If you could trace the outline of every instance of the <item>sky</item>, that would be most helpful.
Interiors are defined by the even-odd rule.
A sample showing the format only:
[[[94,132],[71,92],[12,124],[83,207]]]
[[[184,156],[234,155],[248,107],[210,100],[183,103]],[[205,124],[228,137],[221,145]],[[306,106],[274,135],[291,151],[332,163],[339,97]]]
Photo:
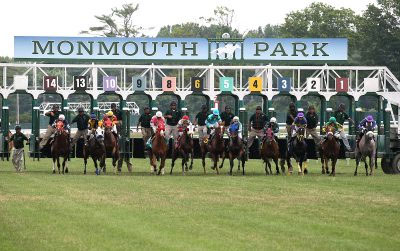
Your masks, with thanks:
[[[14,52],[13,42],[14,36],[80,36],[79,32],[97,24],[94,15],[109,14],[112,7],[119,7],[123,4],[132,2],[140,4],[138,12],[134,17],[135,23],[146,28],[153,28],[147,30],[146,35],[152,36],[156,35],[159,29],[164,25],[182,23],[190,21],[198,21],[201,16],[210,17],[216,6],[226,6],[236,11],[233,26],[243,32],[268,24],[278,24],[283,23],[286,14],[292,11],[300,10],[310,5],[315,0],[280,0],[276,1],[266,0],[257,1],[253,0],[195,0],[168,0],[162,1],[146,0],[115,0],[109,1],[101,0],[32,0],[28,1],[14,0],[5,0],[0,3],[1,10],[0,17],[0,56],[13,56]],[[336,7],[344,7],[353,9],[357,13],[361,13],[369,3],[374,3],[374,0],[318,0]]]

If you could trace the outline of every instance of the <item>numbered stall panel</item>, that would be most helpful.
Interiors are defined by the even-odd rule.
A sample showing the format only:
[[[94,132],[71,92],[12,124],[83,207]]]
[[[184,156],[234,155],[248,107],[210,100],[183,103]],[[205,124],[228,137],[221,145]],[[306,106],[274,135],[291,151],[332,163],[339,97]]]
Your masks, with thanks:
[[[336,78],[336,92],[348,92],[349,90],[349,78]]]
[[[134,76],[136,77],[132,77],[132,82],[133,90],[136,91],[145,91],[146,89],[146,78],[141,76]]]
[[[278,78],[278,91],[283,92],[290,92],[291,90],[291,88],[292,82],[290,77],[280,77],[282,78]]]
[[[220,77],[219,80],[219,86],[221,91],[224,92],[232,92],[233,90],[234,82],[234,78],[232,77]]]
[[[13,79],[14,81],[14,88],[17,90],[27,90],[28,86],[28,76],[24,75],[14,75]]]
[[[103,79],[103,90],[106,91],[111,92],[115,92],[117,89],[117,77],[115,76],[104,76]]]
[[[176,91],[176,77],[163,77],[162,80],[162,90],[165,91],[172,92]]]
[[[307,90],[310,92],[320,92],[321,86],[321,79],[319,78],[307,78]]]
[[[58,77],[54,76],[44,76],[43,79],[43,89],[47,92],[53,92],[57,91],[58,85]]]
[[[364,78],[364,88],[365,92],[376,92],[380,91],[379,83],[379,79],[377,78]]]
[[[73,90],[84,91],[87,89],[88,83],[88,77],[86,76],[73,76],[74,88],[75,89]]]
[[[262,90],[263,82],[261,77],[250,77],[249,80],[249,90],[252,92],[261,92]]]
[[[191,80],[191,90],[194,92],[200,92],[204,90],[204,78],[198,77],[192,77]]]

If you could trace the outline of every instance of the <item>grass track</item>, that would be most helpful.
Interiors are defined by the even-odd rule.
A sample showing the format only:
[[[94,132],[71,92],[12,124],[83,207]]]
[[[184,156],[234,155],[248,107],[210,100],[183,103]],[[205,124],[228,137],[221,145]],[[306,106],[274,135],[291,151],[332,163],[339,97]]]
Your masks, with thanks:
[[[294,176],[265,176],[260,161],[252,160],[247,163],[247,175],[243,178],[238,172],[232,177],[227,177],[228,161],[219,177],[208,167],[208,174],[203,176],[200,160],[195,160],[194,170],[182,178],[179,164],[175,166],[174,175],[159,177],[149,175],[148,160],[133,159],[134,173],[128,174],[125,166],[121,176],[110,174],[95,177],[91,161],[88,169],[89,173],[84,177],[81,159],[73,159],[70,165],[70,173],[66,175],[52,175],[50,159],[43,159],[39,162],[27,161],[28,170],[24,173],[15,173],[10,162],[0,162],[0,250],[124,250],[131,249],[230,250],[266,249],[281,250],[295,249],[300,250],[398,250],[400,246],[400,217],[399,211],[400,201],[399,176],[387,176],[379,168],[374,177],[365,177],[365,169],[359,169],[359,177],[353,177],[354,162],[340,161],[336,178],[322,176],[316,161],[312,160],[309,167],[311,174],[304,177]],[[170,164],[168,160],[167,165],[169,173]]]

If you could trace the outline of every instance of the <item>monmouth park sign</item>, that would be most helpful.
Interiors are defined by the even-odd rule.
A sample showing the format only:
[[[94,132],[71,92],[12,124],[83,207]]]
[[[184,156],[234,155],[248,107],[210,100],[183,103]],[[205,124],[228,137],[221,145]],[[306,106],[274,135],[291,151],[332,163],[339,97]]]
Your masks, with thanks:
[[[14,36],[14,57],[18,59],[72,59],[95,60],[191,60],[201,61],[210,60],[216,61],[227,60],[240,60],[275,60],[290,61],[295,60],[332,61],[347,60],[348,42],[347,38],[249,38],[242,40],[220,40],[200,38],[141,38],[101,37],[52,37],[30,36]]]

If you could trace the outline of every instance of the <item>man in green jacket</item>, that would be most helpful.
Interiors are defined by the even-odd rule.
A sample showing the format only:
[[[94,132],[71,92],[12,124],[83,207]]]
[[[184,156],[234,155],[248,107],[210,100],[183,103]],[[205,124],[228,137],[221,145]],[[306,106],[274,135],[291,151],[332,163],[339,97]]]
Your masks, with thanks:
[[[13,141],[14,146],[13,153],[12,162],[17,172],[22,171],[22,167],[21,166],[24,156],[24,140],[28,142],[28,138],[21,132],[21,128],[18,124],[15,127],[15,134],[14,134],[10,137],[10,141]]]
[[[73,147],[76,143],[80,137],[83,137],[85,146],[87,143],[88,126],[90,118],[87,114],[84,113],[84,109],[81,107],[79,107],[78,110],[78,115],[72,120],[71,124],[73,123],[77,123],[77,130],[72,140],[72,142],[70,146],[70,150],[72,150]]]

